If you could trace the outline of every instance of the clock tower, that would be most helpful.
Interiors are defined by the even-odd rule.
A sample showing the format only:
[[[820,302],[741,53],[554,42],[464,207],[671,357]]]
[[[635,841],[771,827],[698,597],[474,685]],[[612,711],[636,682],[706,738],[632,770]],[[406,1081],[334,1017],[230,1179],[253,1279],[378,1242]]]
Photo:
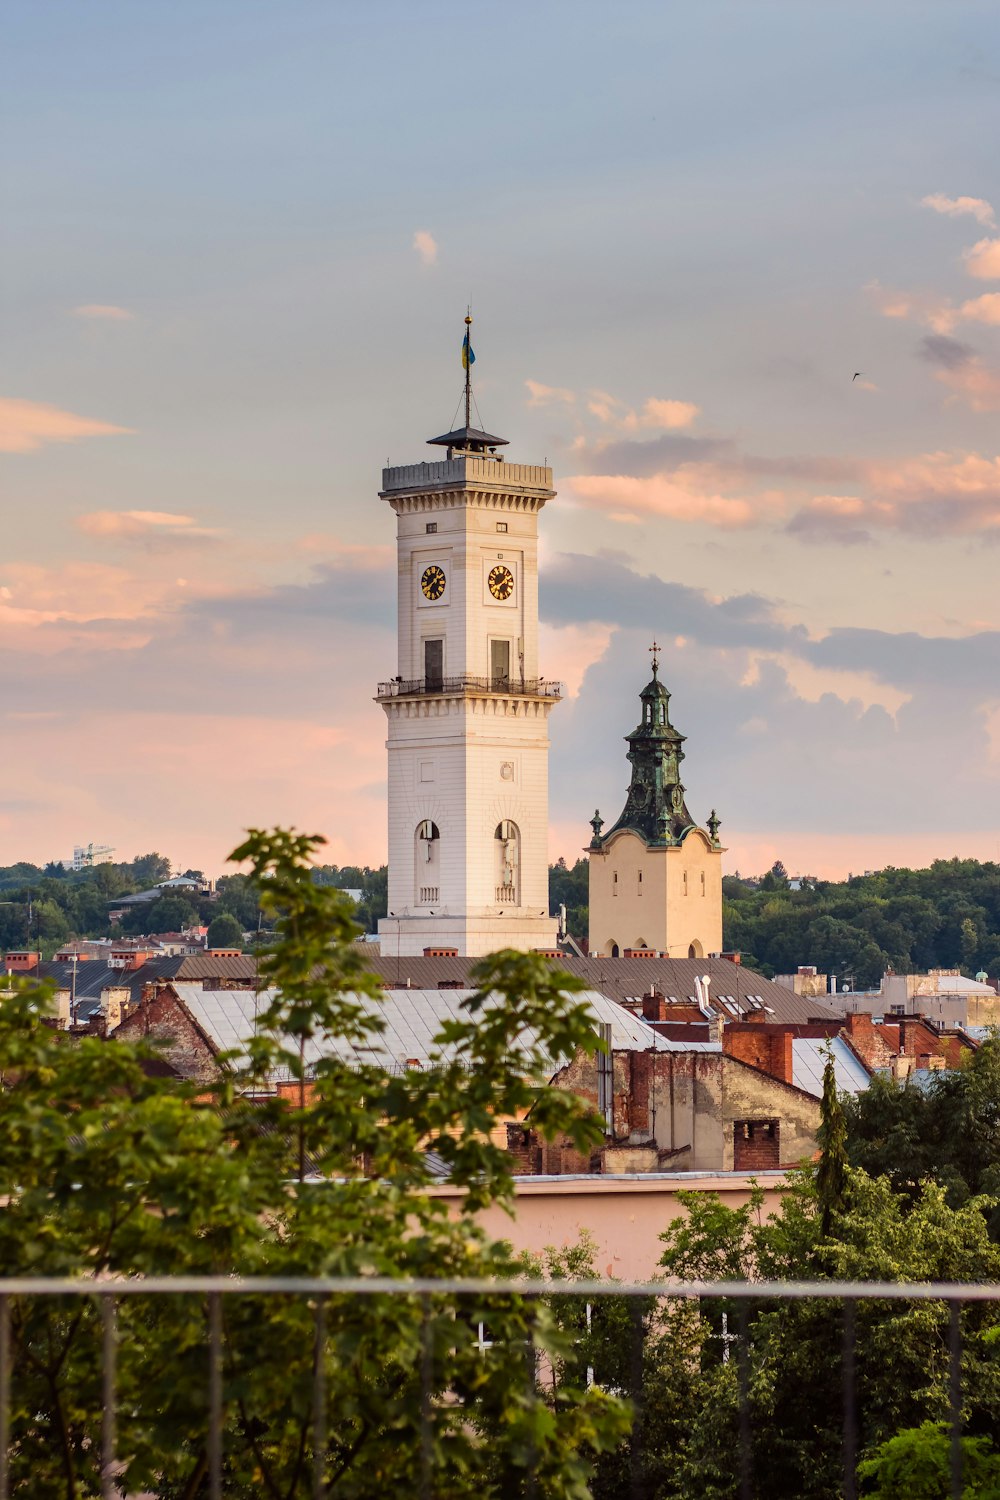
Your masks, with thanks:
[[[476,957],[502,948],[554,950],[557,922],[548,916],[548,715],[560,697],[561,685],[539,677],[537,534],[538,514],[554,494],[549,467],[508,463],[501,453],[507,441],[471,425],[469,368],[473,360],[467,321],[463,358],[466,370],[465,425],[428,442],[445,453],[433,461],[383,469],[381,496],[397,516],[398,606],[398,676],[378,686],[377,700],[388,716],[389,915],[378,924],[384,955],[414,956],[436,948]]]

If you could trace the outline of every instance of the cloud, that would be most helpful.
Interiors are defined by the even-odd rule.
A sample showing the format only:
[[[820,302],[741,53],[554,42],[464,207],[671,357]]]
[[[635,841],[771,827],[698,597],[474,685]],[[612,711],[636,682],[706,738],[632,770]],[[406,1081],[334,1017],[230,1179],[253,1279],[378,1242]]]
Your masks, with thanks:
[[[119,306],[108,304],[85,304],[73,308],[73,315],[81,318],[95,320],[122,321],[131,320],[134,315],[126,309]]]
[[[786,532],[807,541],[819,543],[833,543],[846,546],[860,545],[872,541],[871,533],[862,523],[869,519],[869,504],[858,496],[821,495],[814,497],[790,519],[785,528]]]
[[[984,199],[965,196],[950,198],[943,194],[937,193],[925,196],[921,201],[921,206],[929,207],[937,213],[953,217],[970,215],[986,227],[994,227],[994,211],[990,203]]]
[[[627,432],[637,432],[641,426],[673,430],[688,427],[701,412],[696,404],[682,400],[651,397],[646,400],[639,412],[627,407],[620,399],[603,390],[593,390],[588,393],[587,411],[603,424]]]
[[[978,279],[1000,279],[1000,239],[991,240],[984,238],[962,253],[969,274]]]
[[[194,542],[218,541],[222,534],[218,529],[199,526],[193,516],[177,513],[137,510],[119,511],[101,510],[79,516],[76,521],[77,528],[92,537],[137,544],[158,550]]]
[[[644,425],[665,428],[671,430],[690,426],[700,412],[700,408],[693,403],[671,399],[648,398],[643,408],[642,419]]]
[[[1000,325],[1000,293],[993,292],[981,295],[977,298],[969,300],[962,304],[959,310],[959,316],[964,319],[976,321],[991,325]]]
[[[0,398],[0,452],[27,453],[36,451],[48,443],[68,443],[84,437],[127,434],[133,429],[77,415],[52,406],[15,398]]]
[[[1000,369],[989,365],[978,357],[956,368],[943,369],[937,372],[936,378],[966,400],[973,411],[984,413],[1000,411]]]
[[[918,349],[917,356],[946,370],[954,370],[970,362],[976,356],[972,347],[950,337],[938,335],[924,337]]]
[[[673,475],[657,474],[645,478],[623,475],[577,475],[563,481],[562,488],[570,492],[588,507],[610,513],[613,519],[640,519],[648,515],[688,522],[699,522],[727,529],[742,528],[759,524],[765,512],[773,506],[774,496],[758,496],[751,500],[707,492],[699,488],[698,477],[678,472]]]
[[[972,347],[957,340],[941,336],[928,336],[922,342],[918,351],[919,356],[938,366],[935,377],[956,394],[965,398],[972,409],[978,412],[991,412],[1000,410],[1000,369],[990,365],[977,355]]]
[[[807,541],[853,545],[872,540],[872,530],[892,530],[924,538],[952,534],[1000,537],[1000,457],[990,459],[977,454],[959,454],[939,450],[897,464],[871,463],[866,470],[863,496],[814,496],[787,522],[786,531]],[[958,369],[941,372],[950,380],[964,378],[969,367],[961,364]]]
[[[528,405],[532,407],[539,407],[555,403],[560,404],[573,405],[576,400],[575,393],[571,389],[549,386],[527,378],[524,383],[529,393]]]
[[[416,231],[413,238],[412,246],[419,256],[423,265],[429,267],[436,263],[438,255],[438,244],[430,232],[422,229]]]

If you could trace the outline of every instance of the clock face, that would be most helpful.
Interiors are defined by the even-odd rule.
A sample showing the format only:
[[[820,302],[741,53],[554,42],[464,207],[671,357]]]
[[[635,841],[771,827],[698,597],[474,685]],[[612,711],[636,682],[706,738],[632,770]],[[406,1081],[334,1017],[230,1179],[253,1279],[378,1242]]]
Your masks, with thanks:
[[[436,564],[432,564],[425,569],[421,577],[420,583],[422,592],[427,599],[433,601],[439,600],[443,594],[446,586],[446,576],[442,568]]]
[[[512,572],[506,565],[498,564],[490,570],[488,577],[488,585],[490,592],[495,599],[502,601],[510,599],[514,589],[514,578]]]

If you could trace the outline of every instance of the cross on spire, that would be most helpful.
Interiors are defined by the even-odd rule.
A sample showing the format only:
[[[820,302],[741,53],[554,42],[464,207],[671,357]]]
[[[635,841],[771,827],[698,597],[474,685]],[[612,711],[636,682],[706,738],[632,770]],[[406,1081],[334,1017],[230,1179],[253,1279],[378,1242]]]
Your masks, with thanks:
[[[648,649],[652,658],[652,670],[655,679],[657,673],[659,661],[659,654],[662,648],[656,641],[654,636],[653,644]]]

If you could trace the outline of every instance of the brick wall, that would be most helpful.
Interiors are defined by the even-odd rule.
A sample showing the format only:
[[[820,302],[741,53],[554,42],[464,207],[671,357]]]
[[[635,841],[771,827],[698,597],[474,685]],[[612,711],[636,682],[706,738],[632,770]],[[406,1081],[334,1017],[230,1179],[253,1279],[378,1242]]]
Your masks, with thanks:
[[[199,1081],[211,1081],[219,1074],[215,1054],[170,985],[158,987],[149,986],[138,1005],[121,1023],[113,1033],[113,1037],[129,1040],[147,1039],[162,1042],[164,1057],[182,1077]]]
[[[733,1127],[734,1151],[734,1169],[738,1171],[768,1170],[778,1168],[780,1164],[780,1123],[776,1120],[756,1120],[752,1121],[735,1121]]]

